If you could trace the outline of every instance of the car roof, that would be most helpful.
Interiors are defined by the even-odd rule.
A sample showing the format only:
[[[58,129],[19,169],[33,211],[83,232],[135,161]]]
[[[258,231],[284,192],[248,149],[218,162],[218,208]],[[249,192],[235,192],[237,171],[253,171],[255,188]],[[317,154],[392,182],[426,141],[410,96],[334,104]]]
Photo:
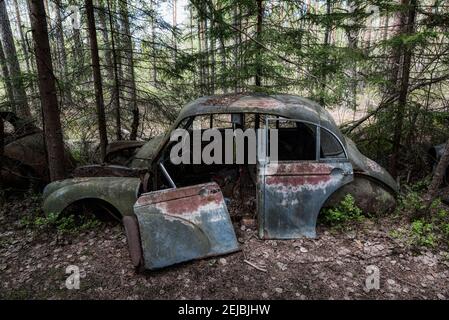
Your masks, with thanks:
[[[251,113],[270,114],[276,116],[299,120],[318,124],[334,133],[343,141],[344,140],[332,116],[321,106],[317,103],[305,98],[299,96],[287,94],[275,94],[271,95],[260,93],[240,93],[238,94],[230,94],[207,96],[199,98],[188,104],[181,110],[176,123],[177,124],[187,117],[195,116],[205,114],[228,113]]]

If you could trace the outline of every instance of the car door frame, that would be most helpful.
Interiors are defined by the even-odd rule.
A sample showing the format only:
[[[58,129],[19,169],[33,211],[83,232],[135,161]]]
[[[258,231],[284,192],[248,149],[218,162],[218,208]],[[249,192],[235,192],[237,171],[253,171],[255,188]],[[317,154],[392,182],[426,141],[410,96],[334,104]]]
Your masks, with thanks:
[[[283,119],[268,117],[265,120],[265,128],[264,139],[258,143],[265,144],[264,149],[268,144],[268,138],[270,121],[287,121],[305,124],[314,128],[316,142],[315,149],[315,160],[273,161],[268,154],[264,158],[258,159],[258,169],[257,194],[259,237],[263,239],[292,239],[304,236],[312,238],[316,236],[316,223],[319,212],[323,204],[331,194],[344,185],[353,181],[353,171],[345,146],[336,134],[318,123],[297,119]],[[321,129],[330,133],[343,150],[344,158],[321,158]]]

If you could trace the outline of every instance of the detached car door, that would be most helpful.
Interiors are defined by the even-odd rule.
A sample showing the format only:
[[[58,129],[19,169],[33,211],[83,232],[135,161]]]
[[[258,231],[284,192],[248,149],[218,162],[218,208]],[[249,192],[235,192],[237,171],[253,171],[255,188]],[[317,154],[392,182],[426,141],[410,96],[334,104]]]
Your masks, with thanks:
[[[353,170],[344,146],[335,134],[317,124],[299,121],[275,118],[266,119],[266,126],[267,130],[259,144],[264,143],[270,149],[266,157],[259,158],[258,165],[258,195],[259,237],[267,239],[291,239],[303,236],[310,237],[316,237],[316,223],[319,212],[326,199],[336,190],[353,180]],[[272,152],[276,147],[275,140],[277,140],[277,157],[273,156]]]
[[[135,216],[124,218],[124,222],[132,261],[136,267],[153,270],[190,260],[225,254],[238,251],[239,247],[230,217],[221,191],[218,185],[214,182],[179,188],[173,185],[173,188],[146,193],[140,196],[134,206]]]

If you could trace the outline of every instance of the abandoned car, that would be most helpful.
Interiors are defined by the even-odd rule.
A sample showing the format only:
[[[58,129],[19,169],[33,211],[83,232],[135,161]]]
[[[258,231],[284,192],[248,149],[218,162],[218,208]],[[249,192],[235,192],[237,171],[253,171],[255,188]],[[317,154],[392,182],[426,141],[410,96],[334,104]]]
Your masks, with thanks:
[[[158,135],[146,142],[144,141],[128,141],[130,140],[116,141],[108,144],[105,157],[102,164],[87,165],[78,167],[71,174],[76,177],[89,177],[96,176],[101,177],[105,176],[126,177],[138,177],[142,171],[147,171],[152,157],[164,135]]]
[[[351,140],[342,135],[330,114],[319,105],[309,100],[293,95],[235,94],[199,98],[184,107],[168,133],[144,145],[125,169],[131,171],[130,176],[108,176],[109,169],[104,170],[105,176],[100,177],[97,171],[89,177],[88,170],[84,171],[83,177],[54,182],[48,185],[44,192],[44,212],[58,213],[86,201],[95,202],[113,215],[122,219],[125,227],[132,262],[136,268],[156,269],[194,259],[230,253],[239,250],[231,219],[253,218],[257,221],[259,237],[263,239],[287,239],[316,236],[316,222],[321,208],[337,204],[348,193],[352,194],[358,206],[366,212],[385,211],[394,207],[397,185],[393,178],[377,163],[361,154]],[[171,133],[178,129],[203,132],[211,128],[216,129],[224,135],[227,129],[277,129],[277,160],[270,159],[270,153],[253,163],[247,160],[247,154],[243,164],[172,163],[170,153],[178,142],[171,139]],[[259,135],[256,148],[271,147],[272,134]],[[229,149],[221,155],[235,160],[234,148]],[[189,149],[189,157],[194,156],[197,151]]]
[[[1,155],[1,178],[3,186],[21,189],[26,189],[30,187],[37,187],[42,186],[49,182],[49,175],[45,147],[42,130],[34,125],[31,121],[23,119],[10,112],[0,112],[0,121],[3,121],[4,133],[3,131],[4,141],[3,151]],[[64,161],[66,170],[71,171],[75,166],[75,161],[66,147]]]

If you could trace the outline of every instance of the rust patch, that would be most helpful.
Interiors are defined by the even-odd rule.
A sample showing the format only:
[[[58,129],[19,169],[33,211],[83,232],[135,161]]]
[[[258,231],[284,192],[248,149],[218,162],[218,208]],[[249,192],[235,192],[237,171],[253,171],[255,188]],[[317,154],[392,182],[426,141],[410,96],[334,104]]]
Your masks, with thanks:
[[[218,207],[222,204],[223,199],[220,193],[215,194],[206,196],[196,196],[188,198],[175,199],[167,202],[163,202],[156,205],[157,208],[161,210],[163,214],[172,215],[194,215],[204,210],[205,212],[213,207]]]
[[[215,96],[211,97],[202,103],[203,105],[214,106],[228,106],[239,99],[244,95],[240,93],[237,94],[228,94],[219,96]]]
[[[322,175],[318,176],[270,176],[266,177],[266,181],[265,181],[267,185],[282,185],[282,187],[301,186],[307,187],[308,186],[320,186],[320,185],[324,186],[328,184],[332,179],[332,177],[327,175]]]
[[[368,168],[377,173],[381,173],[382,171],[382,167],[374,161],[368,158],[366,158],[365,162],[368,167]]]
[[[144,194],[137,200],[137,205],[146,205],[159,203],[168,201],[176,199],[189,198],[198,195],[206,195],[221,194],[219,186],[215,183],[209,183],[190,187],[186,187],[174,189],[169,189],[154,191],[150,193]]]
[[[313,162],[290,162],[292,163],[287,163],[271,164],[267,169],[266,175],[297,175],[301,176],[314,175],[330,175],[332,170],[332,166],[328,164]]]
[[[276,99],[270,97],[258,96],[247,96],[249,97],[244,97],[240,99],[239,99],[233,103],[232,104],[233,107],[237,107],[248,110],[255,109],[275,109],[284,108],[285,104],[282,102]]]

